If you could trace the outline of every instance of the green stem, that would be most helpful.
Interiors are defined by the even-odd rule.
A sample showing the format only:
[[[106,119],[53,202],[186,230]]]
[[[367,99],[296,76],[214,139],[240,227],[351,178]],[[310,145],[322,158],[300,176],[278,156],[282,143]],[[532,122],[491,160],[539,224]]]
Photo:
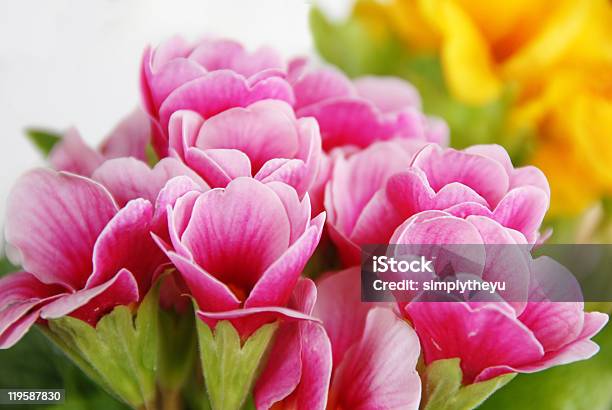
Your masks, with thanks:
[[[180,410],[182,407],[182,401],[181,394],[180,390],[176,389],[166,389],[161,391],[161,410]]]

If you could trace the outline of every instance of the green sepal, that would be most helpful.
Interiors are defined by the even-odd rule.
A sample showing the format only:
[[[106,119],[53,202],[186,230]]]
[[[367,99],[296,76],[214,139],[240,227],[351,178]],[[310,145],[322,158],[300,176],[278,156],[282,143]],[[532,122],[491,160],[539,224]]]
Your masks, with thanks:
[[[502,387],[515,377],[514,373],[504,375],[485,381],[462,386],[463,375],[460,366],[460,359],[456,358],[435,361],[429,364],[426,369],[424,379],[425,386],[424,389],[425,410],[468,410],[473,409],[481,404],[496,391]]]
[[[156,398],[156,378],[158,339],[158,314],[159,282],[148,293],[138,308],[136,315],[126,306],[118,306],[110,313],[101,318],[95,328],[78,319],[68,316],[48,321],[48,327],[43,328],[44,333],[93,380],[114,396],[135,408],[149,408]]]
[[[145,148],[145,154],[146,160],[148,165],[152,168],[160,161],[159,157],[155,151],[152,144],[147,144]]]
[[[242,407],[250,393],[258,372],[264,361],[264,357],[277,328],[277,323],[267,324],[261,327],[242,343],[239,334],[229,321],[219,321],[213,330],[201,320],[196,319],[201,361],[205,382],[212,410],[237,410]]]
[[[45,157],[47,157],[55,145],[62,140],[62,136],[58,133],[46,130],[33,128],[29,128],[25,130],[25,132],[27,137]]]
[[[192,374],[197,353],[197,344],[194,317],[193,312],[186,312],[182,314],[178,314],[172,310],[167,310],[161,309],[159,313],[160,326],[159,339],[159,355],[158,378],[160,387],[166,390],[175,391],[180,390],[186,382],[188,377]]]

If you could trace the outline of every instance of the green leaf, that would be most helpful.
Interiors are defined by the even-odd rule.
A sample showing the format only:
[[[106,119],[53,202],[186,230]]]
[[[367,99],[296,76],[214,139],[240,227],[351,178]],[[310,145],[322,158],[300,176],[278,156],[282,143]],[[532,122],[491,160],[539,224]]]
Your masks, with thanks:
[[[131,310],[125,306],[119,306],[100,320],[95,328],[80,320],[70,317],[64,317],[50,321],[45,332],[89,377],[109,392],[135,408],[148,406],[156,398],[156,376],[158,341],[158,304],[159,282],[149,292],[141,304],[135,318]]]
[[[239,334],[229,321],[219,321],[213,331],[206,323],[196,319],[201,362],[209,398],[213,410],[237,410],[241,408],[250,393],[256,376],[268,347],[277,327],[276,323],[266,324],[253,333],[242,345]]]
[[[54,132],[46,130],[34,128],[29,128],[25,130],[27,138],[39,149],[39,151],[46,157],[47,157],[55,145],[60,142],[62,138],[61,134]]]
[[[65,402],[48,408],[67,409],[118,410],[125,410],[127,407],[100,388],[83,374],[59,349],[55,348],[39,330],[35,328],[29,332],[12,349],[0,350],[0,388],[48,389],[57,388],[63,388],[66,392]],[[39,409],[41,405],[33,405],[23,404],[18,407],[22,410]]]
[[[476,408],[495,392],[514,378],[515,374],[509,374],[500,376],[486,381],[463,386],[462,383],[462,372],[460,366],[460,359],[454,358],[435,361],[429,364],[425,372],[425,380],[424,399],[426,403],[424,407],[425,410],[467,410]]]
[[[600,346],[600,352],[591,359],[566,365],[556,367],[534,374],[521,374],[506,388],[494,396],[483,405],[482,409],[489,410],[499,410],[527,408],[542,410],[607,410],[612,408],[612,326],[608,325],[594,339]]]
[[[178,314],[174,311],[160,310],[159,355],[158,377],[159,383],[161,388],[172,391],[180,390],[187,380],[193,370],[195,360],[197,353],[197,344],[193,312],[186,312],[182,314]]]
[[[9,273],[17,271],[19,267],[12,264],[6,257],[2,257],[1,259],[0,257],[0,277],[1,277]]]
[[[328,20],[322,11],[313,6],[310,16],[310,26],[315,44],[322,57],[332,64],[336,65],[348,75],[352,77],[366,73],[375,74],[381,74],[389,72],[390,68],[399,58],[402,51],[400,44],[392,38],[385,29],[379,30],[379,36],[373,36],[371,28],[367,26],[369,22],[362,19],[354,18],[342,23],[333,23]]]

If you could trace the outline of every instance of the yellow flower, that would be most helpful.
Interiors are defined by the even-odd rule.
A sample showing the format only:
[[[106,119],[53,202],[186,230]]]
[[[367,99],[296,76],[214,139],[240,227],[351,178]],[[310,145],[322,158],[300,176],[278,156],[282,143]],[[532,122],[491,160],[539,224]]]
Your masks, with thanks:
[[[543,168],[552,185],[552,214],[577,214],[602,196],[612,196],[612,2],[607,0],[531,0],[494,1],[488,0],[380,0],[377,5],[386,12],[386,19],[392,30],[412,52],[435,53],[439,56],[448,90],[455,99],[470,105],[481,105],[498,99],[507,86],[517,87],[518,96],[509,122],[511,126],[533,130],[537,136],[535,155],[528,160]]]
[[[583,70],[561,69],[551,72],[548,79],[540,92],[533,95],[515,109],[512,120],[514,124],[533,123],[539,136],[535,153],[530,162],[542,168],[551,183],[552,195],[551,214],[577,214],[602,196],[611,196],[612,190],[612,65],[596,69],[583,67]]]

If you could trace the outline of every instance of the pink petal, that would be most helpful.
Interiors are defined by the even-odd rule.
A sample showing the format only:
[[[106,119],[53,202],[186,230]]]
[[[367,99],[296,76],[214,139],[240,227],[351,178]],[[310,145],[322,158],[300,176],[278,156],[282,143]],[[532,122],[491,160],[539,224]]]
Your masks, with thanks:
[[[300,275],[319,242],[321,236],[325,215],[321,214],[312,221],[311,225],[301,237],[292,245],[263,273],[251,292],[245,303],[246,308],[252,307],[265,306],[284,305],[287,301]]]
[[[509,176],[513,173],[514,170],[511,159],[508,153],[504,147],[500,145],[496,144],[482,144],[480,145],[474,145],[469,147],[464,150],[466,153],[478,155],[486,157],[496,161],[503,166]]]
[[[509,177],[502,164],[485,156],[473,154],[452,149],[444,149],[436,145],[431,144],[420,152],[414,159],[413,166],[420,168],[425,172],[430,186],[437,192],[447,185],[456,182],[471,188],[486,200],[491,207],[495,207],[507,191],[509,187]]]
[[[193,259],[190,250],[180,241],[191,217],[193,210],[195,204],[201,193],[197,191],[192,191],[186,193],[177,199],[173,208],[168,205],[166,209],[168,222],[168,229],[170,240],[175,251],[182,256],[190,260]],[[161,246],[162,249],[170,249],[169,247]]]
[[[510,189],[523,186],[533,186],[542,189],[550,198],[550,187],[547,178],[541,170],[532,166],[524,166],[526,167],[516,168],[511,174]]]
[[[334,368],[341,362],[348,348],[359,339],[364,329],[366,316],[371,309],[377,305],[361,302],[360,273],[360,267],[355,267],[336,273],[329,273],[317,282],[318,298],[314,308],[313,315],[321,320],[331,341],[333,354]]]
[[[300,200],[296,191],[294,188],[282,182],[274,181],[266,184],[266,186],[274,191],[282,202],[289,220],[291,228],[290,243],[292,244],[300,237],[301,237],[311,224],[311,204],[307,197]]]
[[[207,312],[201,310],[197,312],[198,317],[211,327],[214,327],[218,321],[229,320],[236,329],[243,339],[247,338],[258,329],[265,324],[274,322],[280,320],[284,322],[301,321],[318,321],[314,317],[292,309],[281,307],[252,307],[227,311]]]
[[[0,349],[8,348],[15,344],[38,318],[40,309],[46,304],[63,295],[65,291],[62,287],[55,285],[46,285],[27,272],[16,272],[0,279],[0,319]]]
[[[438,144],[441,146],[445,147],[449,145],[450,131],[448,124],[443,119],[433,116],[427,116],[426,121],[425,140],[431,142]]]
[[[186,153],[189,148],[194,146],[204,120],[199,114],[193,111],[185,110],[180,110],[173,113],[170,118],[168,128],[168,141],[171,154],[183,160],[185,160]]]
[[[298,135],[295,118],[291,107],[283,101],[273,100],[256,101],[247,108],[235,107],[214,116],[205,122],[197,138],[196,146],[204,150],[221,148],[228,149],[236,149],[243,152],[249,157],[255,174],[268,160],[275,158],[294,158],[298,150]]]
[[[173,177],[183,175],[187,176],[200,186],[206,187],[206,183],[193,171],[175,158],[165,158],[158,162],[152,170],[145,162],[132,158],[118,158],[107,161],[94,171],[92,178],[106,187],[111,193],[119,205],[123,206],[132,199],[143,198],[154,204],[157,196],[166,183]]]
[[[289,246],[291,228],[283,204],[274,191],[263,184],[251,178],[238,178],[229,183],[227,188],[211,190],[201,195],[195,203],[190,221],[181,239],[182,243],[189,249],[195,260],[201,267],[225,283],[231,284],[243,290],[247,290],[254,286],[263,272],[284,253]]]
[[[201,150],[197,148],[188,148],[186,155],[186,163],[193,169],[212,187],[224,187],[233,179],[244,176],[251,177],[251,166],[249,158],[243,152],[233,149],[219,149]]]
[[[322,326],[318,323],[306,322],[300,322],[300,331],[302,342],[301,358],[302,362],[302,370],[300,383],[292,395],[299,408],[319,410],[325,409],[328,398],[329,386],[332,369],[332,351],[330,342]]]
[[[88,288],[99,285],[109,280],[122,268],[129,270],[137,281],[141,295],[148,291],[154,273],[158,266],[167,261],[163,253],[156,245],[150,236],[151,225],[153,214],[153,207],[150,202],[142,199],[137,199],[131,201],[117,213],[100,234],[94,246],[93,259],[93,272],[86,283]]]
[[[209,189],[207,185],[203,181],[199,184],[193,181],[195,179],[185,176],[179,176],[170,179],[160,191],[155,202],[155,211],[152,224],[153,228],[152,231],[159,235],[163,235],[164,239],[169,239],[166,234],[168,230],[167,217],[168,207],[172,208],[179,198],[190,192],[196,193],[205,191]]]
[[[300,182],[296,183],[295,187],[301,198],[311,187],[317,178],[321,164],[323,154],[321,144],[321,137],[319,127],[317,121],[313,118],[302,118],[297,121],[298,135],[298,150],[296,157],[304,161],[305,165],[305,170]]]
[[[150,141],[151,133],[150,118],[139,108],[137,108],[119,123],[115,129],[105,139],[102,144],[100,149],[103,155],[107,158],[132,157],[142,160],[146,160],[146,146]]]
[[[382,112],[390,112],[400,110],[406,107],[410,107],[421,108],[421,98],[416,88],[409,83],[396,77],[386,77],[366,76],[355,79],[354,84],[358,95],[373,102]]]
[[[190,292],[200,309],[213,311],[214,310],[226,311],[238,308],[240,304],[240,300],[236,297],[228,287],[213,276],[194,263],[175,252],[164,250],[169,258],[179,272],[189,288]]]
[[[208,73],[196,79],[185,83],[170,94],[161,105],[159,112],[162,128],[166,129],[171,114],[182,109],[189,109],[197,112],[206,119],[214,115],[233,107],[245,107],[256,101],[266,99],[277,99],[285,101],[291,104],[293,100],[293,93],[290,87],[282,78],[276,77],[267,78],[252,85],[248,84],[245,78],[231,71],[225,70],[221,70]]]
[[[267,364],[255,387],[254,394],[257,409],[269,409],[273,404],[282,400],[285,405],[297,404],[298,408],[319,409],[324,409],[326,403],[332,366],[330,342],[321,324],[305,321],[300,321],[281,324],[272,347]],[[288,306],[308,314],[312,311],[316,298],[316,287],[310,279],[301,279],[295,288]]]
[[[264,369],[258,379],[254,389],[254,398],[257,410],[270,409],[274,403],[281,401],[290,395],[296,388],[300,381],[302,374],[302,343],[298,323],[291,323],[280,327],[277,332]]]
[[[579,339],[583,339],[590,338],[594,336],[608,323],[609,317],[608,315],[600,312],[584,312],[583,328],[578,338]]]
[[[524,187],[515,188],[506,194],[496,207],[493,213],[493,218],[505,226],[517,230],[524,234],[531,243],[537,239],[537,232],[542,222],[549,205],[549,197],[541,189],[530,186],[522,186]]]
[[[330,222],[346,235],[350,235],[361,212],[377,191],[383,188],[388,178],[394,174],[408,168],[411,158],[411,154],[403,150],[401,146],[393,142],[376,143],[364,151],[352,156],[347,160],[340,157],[336,159],[333,172],[329,198],[325,198],[330,204],[326,208],[330,214]],[[330,208],[332,205],[335,211],[332,215]]]
[[[66,171],[85,176],[90,176],[96,167],[103,162],[103,156],[95,150],[85,144],[76,128],[70,128],[64,135],[61,141],[55,145],[49,155],[48,160],[53,168],[60,171]]]
[[[467,221],[474,225],[479,232],[485,245],[486,261],[482,278],[488,281],[502,281],[506,283],[507,290],[498,292],[502,297],[516,307],[522,309],[524,304],[528,299],[531,274],[529,263],[531,259],[530,250],[528,246],[517,246],[516,240],[509,229],[505,228],[490,218],[479,216],[468,216]],[[510,246],[499,246],[506,244]]]
[[[339,230],[331,223],[326,224],[327,232],[331,240],[332,240],[338,251],[343,267],[347,267],[360,265],[361,261],[361,248]]]
[[[179,36],[174,36],[159,44],[154,50],[151,50],[150,67],[152,71],[156,73],[166,64],[176,58],[186,57],[192,48],[189,42]]]
[[[255,176],[256,179],[265,183],[274,182],[282,182],[293,186],[300,185],[302,179],[306,174],[306,169],[303,161],[295,159],[278,159],[272,159],[265,163],[264,165]]]
[[[127,269],[121,269],[117,274],[106,282],[91,288],[83,289],[62,297],[48,304],[41,309],[40,317],[44,319],[55,319],[69,314],[90,324],[94,327],[100,317],[112,310],[115,306],[122,305],[127,305],[137,302],[139,298],[138,285],[132,274]]]
[[[0,278],[0,300],[2,303],[0,306],[0,312],[5,307],[19,301],[41,298],[45,298],[66,291],[63,287],[57,285],[40,282],[35,276],[27,272],[15,272]]]
[[[327,155],[323,152],[321,152],[320,163],[314,182],[308,192],[311,202],[313,213],[317,214],[325,209],[324,202],[325,188],[332,175],[333,161],[330,156]]]
[[[531,373],[540,371],[554,366],[566,364],[581,360],[587,360],[596,354],[599,350],[599,346],[588,338],[592,336],[600,330],[608,322],[608,315],[597,312],[585,313],[584,328],[585,329],[578,339],[559,350],[546,353],[543,358],[538,361],[521,366],[514,367],[504,366],[493,367],[485,370],[477,377],[476,381],[486,380],[497,376],[501,374],[512,372]]]
[[[351,240],[357,244],[379,244],[388,243],[397,226],[401,224],[404,218],[388,199],[385,191],[381,190],[376,193],[372,199],[365,207],[360,215],[350,236]]]
[[[299,117],[311,116],[317,118],[321,131],[323,147],[326,151],[336,147],[346,145],[355,145],[361,147],[366,147],[376,141],[389,140],[396,138],[410,138],[423,140],[425,136],[425,122],[423,114],[410,107],[398,112],[383,114],[370,102],[362,99],[345,97],[331,99],[312,105],[307,106],[297,111]]]
[[[426,364],[436,360],[456,357],[460,359],[465,383],[472,383],[478,377],[482,381],[481,372],[491,367],[500,366],[515,366],[536,361],[544,356],[544,351],[541,345],[530,330],[508,312],[513,310],[504,309],[497,303],[481,304],[473,307],[463,302],[417,302],[407,305],[406,310],[420,338]]]
[[[260,48],[252,53],[247,52],[240,43],[227,39],[205,39],[199,43],[189,56],[190,59],[196,61],[210,71],[224,69],[230,69],[247,77],[265,69],[274,68],[283,68],[283,62],[279,55],[272,49],[265,47]]]
[[[150,48],[145,50],[142,60],[141,71],[141,93],[144,105],[147,112],[154,117],[158,116],[158,111],[163,102],[170,94],[173,90],[190,81],[205,75],[207,70],[201,66],[196,62],[179,56],[184,53],[188,48],[174,50],[174,56],[169,53],[160,53],[160,46],[154,52]]]
[[[4,332],[0,332],[0,349],[7,349],[13,346],[24,336],[34,323],[38,320],[40,309],[37,309],[20,317],[17,321],[13,322]]]
[[[344,97],[355,95],[355,91],[353,86],[349,79],[340,71],[333,68],[327,68],[312,70],[301,67],[299,75],[296,69],[293,73],[290,70],[290,75],[295,77],[292,83],[296,101],[295,106],[296,110],[331,98]]]
[[[416,367],[420,351],[418,339],[411,327],[396,316],[391,310],[376,308],[368,313],[363,335],[346,353],[342,361],[335,371],[332,383],[330,402],[334,408],[359,409],[418,409],[421,395],[421,382]]]
[[[434,245],[449,244],[453,245],[462,244],[469,244],[474,245],[482,243],[482,237],[474,225],[463,219],[455,217],[440,211],[425,211],[412,217],[402,224],[395,232],[390,243],[407,244],[436,244]]]
[[[583,327],[584,316],[582,303],[572,302],[532,302],[527,304],[521,315],[519,316],[519,320],[531,330],[547,352],[557,350],[575,340],[579,335]]]
[[[8,242],[20,252],[24,269],[32,273],[43,282],[61,284],[70,289],[81,289],[92,271],[92,256],[93,246],[99,234],[117,211],[117,207],[110,195],[102,186],[91,180],[79,176],[42,169],[36,169],[22,176],[17,182],[8,199],[8,209],[6,221],[6,237]]]

